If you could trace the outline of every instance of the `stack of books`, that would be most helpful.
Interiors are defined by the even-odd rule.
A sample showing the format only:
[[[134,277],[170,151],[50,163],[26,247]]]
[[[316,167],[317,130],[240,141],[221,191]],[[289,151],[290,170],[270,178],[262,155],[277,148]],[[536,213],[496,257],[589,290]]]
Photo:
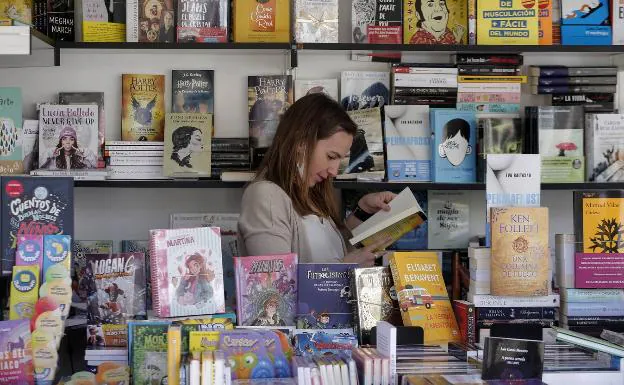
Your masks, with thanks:
[[[85,361],[88,367],[96,368],[103,364],[103,363],[110,362],[121,365],[126,366],[128,365],[128,351],[127,347],[91,347],[85,350]]]
[[[108,168],[108,179],[166,179],[163,175],[164,142],[132,141],[108,141],[105,145],[105,156]]]
[[[432,107],[443,107],[454,108],[457,100],[457,78],[458,70],[453,64],[426,64],[402,63],[393,65],[392,72],[392,93],[391,98],[392,104],[401,105],[428,105]]]
[[[212,150],[211,161],[211,176],[219,179],[224,171],[250,171],[250,157],[249,142],[248,138],[213,138],[211,145]]]
[[[605,329],[622,332],[624,329],[624,290],[620,289],[561,289],[560,293],[561,297],[561,310],[560,314],[561,326],[570,330],[597,337]]]

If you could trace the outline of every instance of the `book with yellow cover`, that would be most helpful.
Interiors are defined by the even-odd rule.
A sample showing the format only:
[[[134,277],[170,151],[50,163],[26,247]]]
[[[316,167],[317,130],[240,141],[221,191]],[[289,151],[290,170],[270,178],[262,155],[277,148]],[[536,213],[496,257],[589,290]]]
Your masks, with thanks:
[[[126,42],[126,0],[109,0],[109,3],[96,0],[75,0],[75,19],[76,37],[79,41],[90,42]]]
[[[549,294],[549,230],[548,207],[496,207],[491,209],[491,294],[498,296],[543,296]]]
[[[539,35],[538,39],[539,45],[553,45],[553,0],[538,0],[538,17]]]
[[[289,42],[290,38],[290,0],[233,0],[234,13],[234,20],[233,33],[235,42]]]
[[[181,362],[181,325],[170,325],[168,331],[167,337],[168,337],[167,369],[168,373],[179,373]],[[168,376],[168,385],[180,385],[180,378],[176,375]]]
[[[164,141],[165,106],[164,99],[165,79],[165,75],[133,74],[122,74],[122,141]]]
[[[423,327],[425,344],[439,344],[460,341],[461,337],[443,277],[438,255],[434,252],[395,252],[390,256],[389,263],[398,298],[404,325]]]
[[[538,1],[534,0],[479,0],[477,3],[477,45],[538,45],[539,39],[539,31],[538,22],[539,16]]]
[[[445,2],[440,2],[441,6],[437,7],[437,12],[431,11],[428,3],[423,1],[403,0],[403,20],[404,24],[403,33],[403,44],[468,44],[467,40],[468,34],[468,2],[460,0],[448,0]]]
[[[586,253],[624,253],[624,190],[608,190],[604,191],[574,191],[574,225],[576,237],[576,251]]]
[[[195,351],[199,352],[206,351],[213,351],[217,349],[219,341],[220,335],[220,331],[191,331],[189,334],[189,351],[191,352]]]
[[[17,25],[32,25],[32,0],[0,0],[0,25],[6,26]]]

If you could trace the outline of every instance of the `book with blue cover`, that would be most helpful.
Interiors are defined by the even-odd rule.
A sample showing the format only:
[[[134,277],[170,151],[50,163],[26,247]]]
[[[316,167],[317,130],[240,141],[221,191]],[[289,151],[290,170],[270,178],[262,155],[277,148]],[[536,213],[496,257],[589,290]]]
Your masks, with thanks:
[[[385,118],[384,139],[386,150],[386,159],[388,181],[431,181],[431,128],[429,122],[429,106],[403,105],[390,105],[384,107]]]
[[[474,183],[476,179],[476,118],[474,112],[464,111],[459,111],[455,109],[440,109],[436,108],[430,110],[430,123],[434,134],[432,152],[432,180],[437,183]]]

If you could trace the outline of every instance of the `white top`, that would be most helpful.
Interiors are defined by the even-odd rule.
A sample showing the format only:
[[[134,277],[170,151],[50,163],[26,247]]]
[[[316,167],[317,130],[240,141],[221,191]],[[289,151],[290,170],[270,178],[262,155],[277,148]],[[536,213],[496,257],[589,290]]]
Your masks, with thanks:
[[[309,250],[311,250],[310,262],[317,263],[341,263],[345,255],[344,256],[343,240],[341,235],[337,228],[333,225],[332,221],[326,218],[320,218],[316,215],[308,215],[301,218],[302,220],[305,236],[309,244]]]

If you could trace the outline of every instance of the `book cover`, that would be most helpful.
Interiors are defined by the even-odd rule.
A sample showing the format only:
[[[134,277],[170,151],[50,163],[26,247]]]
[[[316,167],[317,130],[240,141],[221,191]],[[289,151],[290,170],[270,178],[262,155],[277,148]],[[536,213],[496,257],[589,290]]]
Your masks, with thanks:
[[[347,111],[354,110],[381,107],[390,103],[390,95],[389,91],[390,85],[390,76],[389,72],[364,71],[341,71],[340,91],[341,103]]]
[[[86,254],[112,254],[113,250],[113,240],[73,240],[72,245],[72,262],[70,271],[72,282],[72,306],[74,309],[74,315],[78,318],[87,318],[87,308],[88,298],[97,294],[92,277],[87,276],[87,263]]]
[[[286,255],[242,257],[235,257],[234,262],[236,282],[237,302],[237,319],[239,325],[250,326],[288,326],[295,325],[297,302],[297,254],[284,254]]]
[[[307,94],[318,93],[323,93],[328,96],[335,100],[339,100],[338,97],[338,79],[322,79],[304,80],[298,79],[294,81],[294,88],[295,86],[294,95],[296,101]]]
[[[165,117],[165,138],[163,175],[170,177],[183,177],[187,176],[194,177],[209,177],[211,173],[211,150],[212,114],[206,113],[167,113]]]
[[[512,117],[509,115],[505,116],[490,117],[481,117],[477,116],[477,130],[478,134],[477,143],[477,180],[482,182],[485,180],[486,160],[487,154],[520,154],[523,150],[523,145],[524,131],[520,117],[516,115]]]
[[[292,75],[269,75],[267,76],[248,76],[248,101],[249,123],[249,132],[252,168],[258,167],[271,144],[281,117],[293,102]]]
[[[476,181],[476,118],[473,112],[434,108],[430,110],[430,122],[433,134],[432,163],[432,181],[439,183],[472,183]]]
[[[371,0],[357,0],[351,2],[352,12],[351,10],[352,43],[389,44],[400,44],[402,40],[403,14],[402,10],[403,4],[403,0],[387,0],[383,1]]]
[[[590,25],[594,26],[601,25],[609,25],[610,23],[609,1],[605,0],[597,0],[593,1],[588,4],[581,0],[561,0],[561,25]]]
[[[38,146],[39,124],[38,120],[31,120],[27,119],[23,121],[21,141],[23,156],[23,165],[24,173],[27,174],[31,171],[38,168],[38,155],[39,151]]]
[[[549,249],[549,230],[548,207],[493,207],[491,211],[491,294],[497,296],[543,296],[549,293],[550,284],[549,263],[550,254]]]
[[[122,140],[127,141],[164,141],[164,136],[165,104],[164,93],[165,92],[164,75],[128,74],[122,74]]]
[[[433,252],[395,252],[390,256],[389,263],[393,278],[404,325],[409,326],[420,326],[424,332],[424,344],[430,344],[456,342],[460,341],[461,337],[448,295],[437,253]]]
[[[620,114],[585,114],[585,135],[587,175],[588,180],[594,182],[615,182],[624,180],[624,160],[619,159],[619,155],[624,149],[624,115]]]
[[[539,30],[538,37],[538,41],[539,45],[553,45],[553,20],[554,16],[553,11],[554,0],[543,0],[538,2],[538,26]]]
[[[32,351],[30,324],[29,320],[0,321],[0,384],[8,384],[31,385],[35,383],[33,377],[34,369]]]
[[[357,268],[358,264],[340,263],[301,263],[297,265],[298,273],[297,329],[335,329],[352,328],[352,323],[350,277],[354,268]]]
[[[384,129],[384,139],[386,150],[388,181],[431,181],[431,128],[429,122],[429,106],[407,106],[389,105],[384,107],[385,122]]]
[[[125,42],[126,34],[126,0],[109,0],[105,1],[89,0],[77,0],[74,4],[76,8],[76,17],[74,26],[76,31],[76,40],[86,42]]]
[[[338,4],[338,0],[296,0],[294,5],[295,7],[295,41],[299,43],[338,43],[339,8]]]
[[[350,350],[358,347],[358,341],[356,336],[354,336],[351,329],[333,330],[324,329],[322,330],[297,330],[293,338],[294,351],[297,356],[308,357],[312,358],[322,356],[334,354],[339,355],[345,354],[350,357]]]
[[[15,176],[1,178],[2,194],[2,207],[0,211],[2,219],[2,274],[10,274],[12,268],[15,263],[15,252],[18,235],[73,234],[74,230],[74,182],[72,178],[38,177],[29,177]]]
[[[129,41],[136,41],[146,43],[151,43],[166,42],[171,43],[176,41],[176,33],[174,25],[175,17],[173,0],[136,0],[133,2],[129,1],[127,6],[128,10],[132,9],[131,15],[127,15],[127,22],[129,26],[133,30],[133,34],[136,39],[126,39]]]
[[[144,256],[145,265],[146,291],[146,310],[152,310],[152,304],[151,273],[150,243],[148,240],[121,240],[121,253],[142,253]]]
[[[47,32],[47,36],[56,41],[68,41],[72,42],[75,40],[74,19],[74,0],[47,0],[47,10],[46,14]]]
[[[620,190],[608,190],[604,191],[574,191],[574,224],[576,240],[576,251],[587,253],[624,253],[624,241],[622,237],[622,228],[624,224],[624,193]]]
[[[465,344],[476,344],[476,326],[477,314],[475,314],[475,305],[467,301],[457,300],[453,300],[453,307],[457,320],[461,336],[461,342]]]
[[[470,235],[470,196],[464,191],[433,191],[429,190],[427,199],[428,205],[428,248],[433,250],[440,249],[462,249],[468,246]]]
[[[24,171],[23,164],[22,141],[22,99],[21,88],[13,87],[0,87],[0,174],[4,175],[9,174],[20,174]]]
[[[214,120],[214,70],[172,70],[172,101],[171,112],[176,113],[208,113],[213,114],[213,122]]]
[[[225,311],[224,300],[223,276],[220,233],[218,228],[192,228],[190,229],[150,230],[151,245],[150,249],[152,286],[152,302],[155,313],[160,317],[170,317],[221,313]]]
[[[376,107],[374,108],[348,111],[348,114],[358,127],[357,132],[353,139],[352,145],[348,156],[341,159],[339,169],[339,174],[355,174],[369,172],[384,172],[385,168],[384,154],[383,131],[381,113],[380,108]],[[353,175],[354,179],[357,176]]]
[[[13,25],[30,25],[34,24],[32,14],[33,6],[33,2],[29,0],[21,0],[17,1],[6,1],[0,4],[0,25],[10,26]]]
[[[477,2],[477,15],[476,22],[479,27],[477,30],[477,44],[484,45],[539,45],[539,9],[537,1],[530,1],[512,0],[504,2],[497,0],[482,0]]]
[[[137,316],[146,316],[145,299],[145,259],[142,253],[116,253],[114,254],[87,254],[86,279],[94,280],[87,285],[93,285],[98,289],[96,293],[88,297],[87,310],[87,321],[92,324],[123,324]]]
[[[284,42],[289,42],[290,38],[290,5],[291,1],[287,0],[233,0],[234,16],[233,37],[235,42],[269,42],[273,43]]]
[[[187,42],[212,43],[217,42],[228,42],[229,12],[229,2],[226,0],[177,0],[176,24],[177,40],[178,43]]]
[[[441,3],[433,12],[429,4],[419,1],[404,0],[404,23],[403,44],[448,44],[461,45],[468,44],[468,3],[457,0],[452,0]]]
[[[540,341],[504,338],[492,337],[486,337],[484,349],[482,379],[487,380],[504,380],[511,381],[532,380],[541,379],[544,365],[544,342]]]
[[[224,283],[226,308],[234,308],[236,304],[235,275],[234,272],[234,256],[239,256],[238,239],[238,225],[239,214],[232,213],[228,214],[194,213],[175,213],[171,215],[170,228],[180,228],[207,227],[220,227]]]
[[[129,361],[132,366],[132,385],[149,384],[162,384],[167,382],[167,364],[168,342],[167,335],[169,326],[169,322],[138,322],[128,324],[129,352]]]
[[[624,289],[624,255],[617,253],[576,253],[575,258],[575,267],[574,271],[576,288],[595,289]],[[616,303],[609,306],[603,303],[596,303],[592,304],[601,308],[584,314],[572,314],[571,310],[572,304],[566,304],[567,315],[577,315],[594,316],[602,314],[606,316],[620,316],[624,315],[621,304]],[[579,304],[580,310],[585,310],[591,305],[585,304]],[[610,309],[615,309],[615,313],[607,311]]]
[[[76,105],[94,104],[98,106],[98,157],[99,167],[103,167],[104,158],[103,155],[104,145],[106,134],[105,109],[104,108],[104,92],[59,92],[58,99],[59,104],[64,105]]]

